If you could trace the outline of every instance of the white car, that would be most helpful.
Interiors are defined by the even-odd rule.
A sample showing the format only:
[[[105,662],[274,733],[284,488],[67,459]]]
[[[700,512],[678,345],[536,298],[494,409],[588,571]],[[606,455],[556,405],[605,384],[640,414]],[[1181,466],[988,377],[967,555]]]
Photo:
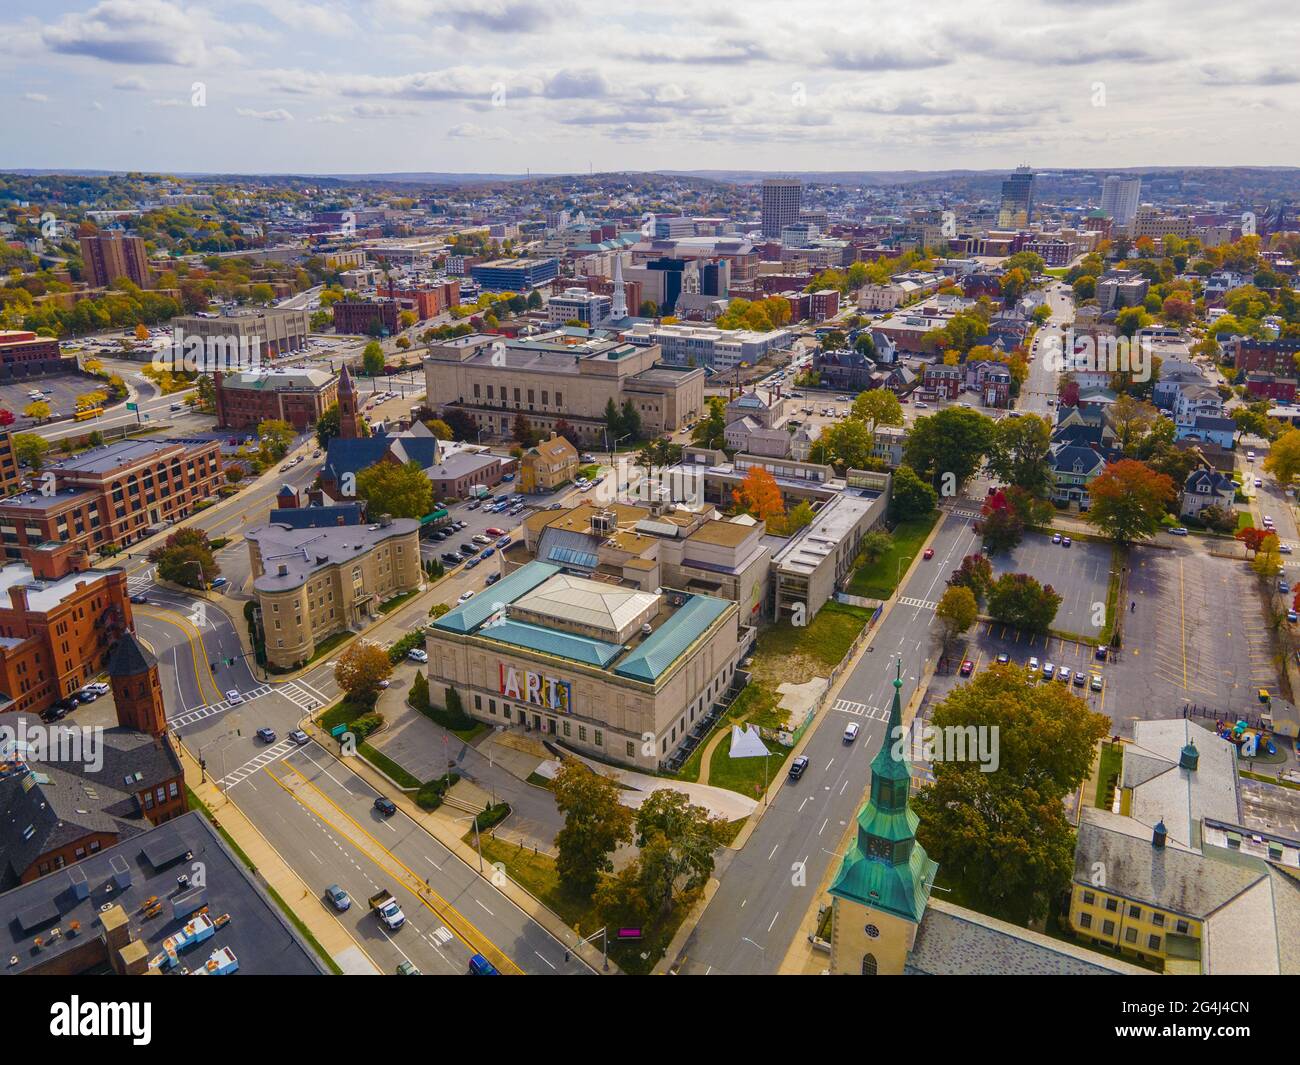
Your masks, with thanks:
[[[226,692],[225,694],[227,702],[231,704],[237,704],[242,703],[242,696],[240,692],[232,689]]]
[[[1031,656],[1028,663],[1028,670],[1032,673],[1036,673],[1039,669],[1039,660],[1035,657]]]
[[[1293,549],[1290,544],[1284,543],[1279,544],[1279,552],[1282,554],[1291,554]]]
[[[860,727],[857,722],[847,724],[843,734],[843,741],[846,743],[852,743],[857,737]]]
[[[469,601],[475,594],[474,590],[467,590],[458,597],[458,603],[464,603]]]
[[[413,648],[407,651],[407,658],[417,662],[424,663],[428,661],[428,655],[425,650],[418,648]]]
[[[1262,478],[1255,477],[1253,483],[1256,488],[1262,487]]]
[[[91,690],[102,696],[108,694],[111,690],[109,685],[103,682],[94,682],[87,685],[86,687]]]

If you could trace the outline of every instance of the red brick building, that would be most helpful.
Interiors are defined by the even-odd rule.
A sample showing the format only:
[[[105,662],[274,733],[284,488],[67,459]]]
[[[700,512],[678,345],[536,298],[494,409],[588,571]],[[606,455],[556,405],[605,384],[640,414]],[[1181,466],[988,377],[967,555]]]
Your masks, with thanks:
[[[0,690],[5,698],[0,710],[38,713],[81,687],[105,669],[112,646],[133,624],[125,572],[119,569],[91,570],[86,551],[69,543],[20,548],[22,561],[0,567]]]
[[[117,233],[84,233],[79,239],[84,268],[84,279],[91,288],[105,287],[124,276],[141,288],[149,288],[153,282],[148,263],[148,257],[144,242],[141,238]]]
[[[1256,399],[1266,398],[1290,404],[1295,400],[1298,382],[1296,377],[1284,377],[1269,373],[1247,373],[1246,386],[1248,394]]]
[[[336,333],[363,334],[374,334],[376,325],[389,334],[395,334],[399,328],[399,304],[393,300],[340,300],[333,305],[333,325]]]
[[[950,399],[955,399],[962,391],[964,376],[962,368],[954,366],[938,365],[933,365],[925,367],[923,382],[924,389]]]
[[[59,343],[56,338],[42,337],[31,331],[0,331],[0,365],[13,365],[61,359]]]
[[[148,535],[150,529],[188,515],[198,501],[215,495],[221,482],[220,443],[215,440],[136,440],[93,449],[34,474],[32,491],[0,501],[0,540],[9,559],[21,558],[21,548],[53,542],[76,544],[89,553],[107,546],[124,547]]]
[[[395,300],[399,306],[399,317],[401,311],[410,311],[414,313],[418,321],[423,321],[434,317],[451,307],[459,306],[459,283],[450,281],[409,288],[404,288],[377,286],[376,293],[377,297]]]
[[[217,372],[214,376],[218,428],[255,429],[260,422],[267,420],[283,420],[301,432],[313,427],[324,412],[337,400],[337,381],[327,371],[316,369],[284,368],[225,374]]]
[[[1293,338],[1269,341],[1265,341],[1248,338],[1239,338],[1223,343],[1224,354],[1232,356],[1234,368],[1251,372],[1263,372],[1285,377],[1297,371],[1296,357],[1300,350],[1300,340]]]

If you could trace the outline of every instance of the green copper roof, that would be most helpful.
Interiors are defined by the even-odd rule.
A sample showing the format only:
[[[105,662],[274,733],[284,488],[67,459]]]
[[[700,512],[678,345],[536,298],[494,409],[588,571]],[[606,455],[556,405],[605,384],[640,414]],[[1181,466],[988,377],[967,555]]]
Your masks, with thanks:
[[[653,683],[728,608],[729,601],[705,595],[693,595],[650,636],[645,638],[631,653],[614,667],[613,672],[631,679]]]
[[[919,923],[927,905],[938,867],[914,838],[919,819],[910,806],[911,769],[906,756],[906,733],[903,727],[901,701],[901,663],[899,659],[887,731],[873,760],[870,796],[857,815],[858,830],[854,842],[843,861],[830,890],[833,895]]]
[[[560,571],[559,567],[548,563],[532,561],[510,574],[495,584],[481,591],[478,595],[431,622],[431,627],[462,634],[473,632],[504,605],[508,605],[538,586],[549,577]]]
[[[588,637],[512,620],[488,625],[479,630],[479,635],[508,644],[603,668],[615,657],[623,651],[622,645],[598,640]]]

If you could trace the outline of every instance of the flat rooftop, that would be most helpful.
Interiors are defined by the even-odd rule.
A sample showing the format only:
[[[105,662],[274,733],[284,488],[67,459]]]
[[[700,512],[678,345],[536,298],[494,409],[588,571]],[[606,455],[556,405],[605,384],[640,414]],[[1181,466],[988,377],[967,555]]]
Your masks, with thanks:
[[[150,957],[160,952],[163,940],[179,931],[194,912],[205,904],[212,918],[227,914],[231,919],[210,938],[181,955],[181,965],[196,972],[214,951],[226,947],[237,957],[241,973],[320,976],[323,972],[314,955],[198,811],[191,812],[67,867],[0,894],[0,954],[18,959],[0,971],[13,975],[39,968],[101,933],[100,906],[110,902],[120,905],[127,918],[133,938],[143,943]],[[176,876],[191,872],[194,862],[203,863],[207,886],[182,890]],[[161,915],[146,919],[141,912],[145,900],[154,896],[162,903]],[[69,923],[79,921],[80,933],[70,937]],[[44,942],[38,950],[34,941],[38,935]]]
[[[92,569],[84,572],[72,573],[53,581],[35,579],[29,563],[15,562],[0,567],[0,607],[8,608],[10,602],[9,593],[11,588],[21,586],[26,588],[29,608],[34,611],[47,612],[55,608],[74,591],[78,584],[90,585],[107,578],[109,572],[121,572],[120,568],[105,570]]]
[[[871,509],[880,497],[880,493],[863,490],[851,490],[842,493],[823,506],[811,523],[775,554],[774,561],[780,570],[804,574],[813,573],[826,557],[831,555]]]

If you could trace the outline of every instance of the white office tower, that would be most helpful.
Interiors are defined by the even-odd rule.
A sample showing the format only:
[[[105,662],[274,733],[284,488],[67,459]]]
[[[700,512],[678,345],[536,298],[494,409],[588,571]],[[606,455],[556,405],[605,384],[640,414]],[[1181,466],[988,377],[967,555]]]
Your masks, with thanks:
[[[762,214],[761,224],[763,237],[779,238],[784,228],[798,222],[802,203],[802,182],[796,179],[764,178],[761,190]]]
[[[1140,203],[1141,176],[1134,176],[1109,175],[1104,179],[1100,210],[1111,219],[1117,227],[1129,227],[1135,220]]]

